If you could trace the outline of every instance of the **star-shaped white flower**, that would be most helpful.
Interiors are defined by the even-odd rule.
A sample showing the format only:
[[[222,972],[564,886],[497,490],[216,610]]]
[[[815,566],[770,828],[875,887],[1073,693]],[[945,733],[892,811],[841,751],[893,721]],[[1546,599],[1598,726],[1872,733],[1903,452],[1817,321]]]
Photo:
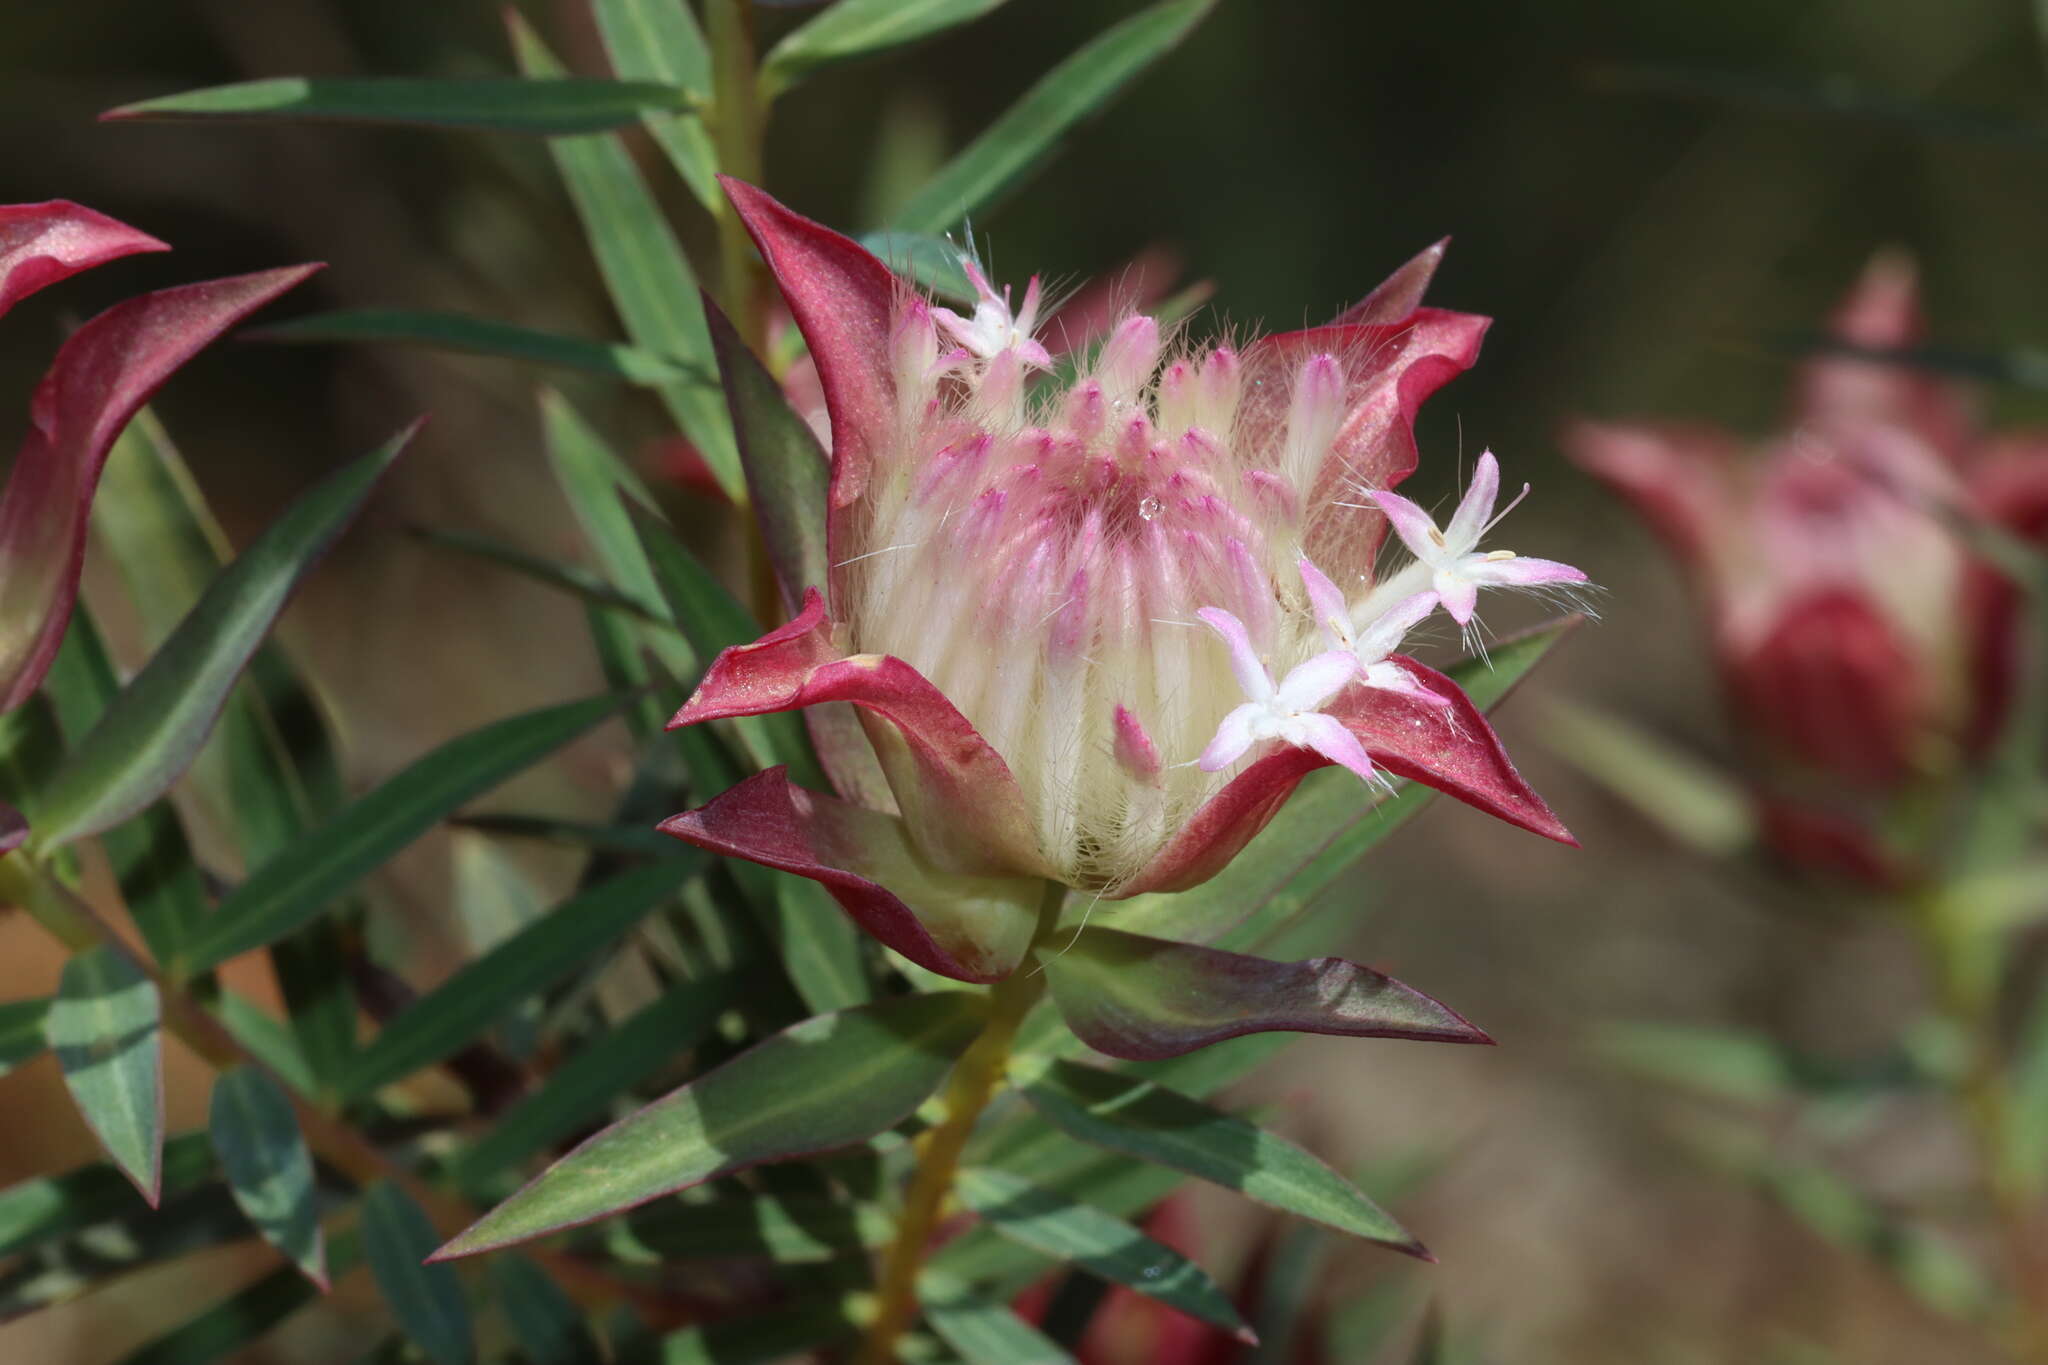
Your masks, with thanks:
[[[1047,349],[1033,337],[1041,300],[1041,282],[1036,275],[1029,280],[1021,309],[1012,314],[1008,285],[999,295],[974,260],[963,255],[960,262],[978,296],[972,318],[965,318],[950,309],[936,307],[931,310],[932,318],[964,348],[985,361],[1013,350],[1020,361],[1039,367],[1050,367],[1052,359]]]
[[[1332,649],[1346,651],[1356,660],[1358,676],[1367,686],[1399,692],[1431,705],[1446,705],[1448,700],[1420,684],[1403,666],[1388,657],[1400,648],[1408,632],[1435,611],[1439,598],[1433,590],[1417,593],[1400,600],[1360,630],[1353,628],[1349,606],[1341,589],[1307,558],[1301,559],[1298,566],[1317,621]]]
[[[1257,743],[1273,739],[1311,749],[1368,781],[1378,780],[1372,762],[1357,738],[1337,719],[1320,710],[1358,674],[1358,658],[1345,649],[1330,650],[1293,667],[1278,686],[1254,650],[1244,626],[1234,614],[1219,608],[1203,608],[1196,614],[1222,638],[1229,651],[1231,668],[1247,701],[1227,714],[1196,764],[1202,771],[1217,772],[1232,765]]]
[[[1528,491],[1527,484],[1512,504],[1495,516],[1493,509],[1500,489],[1497,459],[1488,451],[1476,463],[1472,481],[1448,524],[1440,529],[1430,514],[1408,499],[1392,492],[1375,491],[1370,494],[1405,546],[1431,573],[1431,587],[1449,615],[1461,626],[1470,624],[1480,587],[1509,586],[1530,587],[1558,583],[1585,583],[1588,577],[1577,568],[1551,560],[1518,556],[1510,550],[1479,551],[1480,540]]]

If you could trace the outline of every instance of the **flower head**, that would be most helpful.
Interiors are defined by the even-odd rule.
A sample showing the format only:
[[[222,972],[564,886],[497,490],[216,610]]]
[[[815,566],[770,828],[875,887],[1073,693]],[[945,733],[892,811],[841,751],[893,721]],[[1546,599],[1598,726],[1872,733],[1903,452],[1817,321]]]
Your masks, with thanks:
[[[817,363],[833,435],[828,566],[796,622],[718,660],[677,723],[846,700],[860,708],[871,752],[824,754],[843,790],[894,803],[894,817],[764,782],[669,823],[679,836],[829,880],[852,861],[869,894],[835,882],[845,903],[896,947],[918,925],[925,964],[956,975],[1002,974],[1019,915],[995,906],[1034,901],[1042,877],[1116,896],[1186,887],[1213,875],[1261,827],[1306,772],[1335,761],[1370,779],[1382,769],[1423,780],[1545,835],[1569,837],[1515,773],[1488,727],[1450,681],[1395,652],[1435,599],[1411,589],[1353,633],[1387,520],[1346,490],[1394,485],[1413,468],[1415,407],[1475,356],[1485,320],[1416,306],[1435,254],[1406,269],[1343,323],[1234,346],[1188,346],[1141,312],[1121,317],[1070,381],[1035,375],[1049,357],[1032,332],[1040,299],[1035,279],[1019,311],[969,262],[979,301],[972,319],[930,305],[857,246],[742,185],[727,187],[780,284]],[[872,851],[880,842],[900,850],[885,867]]]

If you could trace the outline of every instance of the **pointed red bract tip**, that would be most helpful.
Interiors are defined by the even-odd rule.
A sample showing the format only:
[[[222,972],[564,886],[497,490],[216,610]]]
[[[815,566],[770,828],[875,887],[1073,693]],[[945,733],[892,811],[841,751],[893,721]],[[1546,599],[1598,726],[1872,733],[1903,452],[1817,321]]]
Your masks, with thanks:
[[[70,276],[131,254],[168,251],[168,244],[86,207],[67,201],[57,200],[34,204],[0,205],[0,315],[4,315],[17,301]]]

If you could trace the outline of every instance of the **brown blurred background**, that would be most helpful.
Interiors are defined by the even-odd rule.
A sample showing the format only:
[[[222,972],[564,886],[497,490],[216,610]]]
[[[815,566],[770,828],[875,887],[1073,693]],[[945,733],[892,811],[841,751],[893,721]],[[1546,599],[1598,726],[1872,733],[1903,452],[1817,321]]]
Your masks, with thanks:
[[[1617,63],[1845,86],[2042,119],[2048,52],[2027,0],[1474,1],[1454,7],[1319,0],[1227,0],[1197,33],[1009,201],[976,219],[1002,272],[1079,280],[1163,243],[1234,324],[1298,325],[1328,316],[1433,238],[1456,238],[1432,300],[1498,317],[1482,362],[1427,411],[1418,497],[1444,498],[1483,446],[1537,490],[1512,523],[1515,547],[1580,563],[1605,587],[1600,613],[1502,713],[1509,746],[1586,845],[1573,854],[1443,802],[1381,852],[1358,881],[1355,953],[1454,1003],[1502,1041],[1495,1051],[1308,1040],[1255,1093],[1286,1104],[1290,1128],[1343,1165],[1427,1145],[1444,1168],[1402,1212],[1444,1263],[1411,1278],[1484,1359],[1523,1365],[1741,1361],[1966,1362],[1993,1358],[1782,1210],[1688,1157],[1677,1100],[1602,1065],[1585,1046],[1590,1021],[1640,1018],[1759,1027],[1847,1063],[1887,1048],[1921,993],[1901,936],[1864,918],[1766,908],[1658,839],[1545,747],[1545,705],[1559,695],[1628,715],[1712,757],[1726,748],[1713,685],[1677,579],[1636,526],[1558,456],[1554,434],[1569,415],[1688,415],[1760,432],[1778,415],[1789,366],[1766,338],[1814,324],[1876,246],[1901,243],[1922,260],[1936,339],[1988,350],[2048,342],[2048,140],[1935,133],[1905,122],[1616,90]],[[509,70],[495,7],[476,0],[69,0],[9,7],[0,54],[0,202],[73,197],[165,238],[178,250],[97,271],[20,307],[0,333],[0,411],[19,414],[62,321],[149,286],[315,258],[332,268],[276,312],[377,304],[458,309],[596,337],[618,333],[541,143],[505,137],[327,127],[97,126],[97,111],[143,96],[268,74],[481,74]],[[322,470],[430,410],[429,434],[290,613],[285,637],[324,681],[344,724],[351,775],[367,783],[454,731],[595,685],[578,607],[407,539],[408,521],[470,526],[563,557],[577,546],[538,449],[533,370],[424,353],[225,344],[194,363],[158,406],[234,535],[244,538]],[[897,185],[995,116],[1045,67],[1135,4],[1018,0],[977,25],[907,53],[816,77],[778,107],[768,180],[795,207],[843,227],[877,226]],[[265,1263],[260,1253],[224,1250],[36,1321],[0,1328],[0,1362],[109,1360]],[[0,1083],[0,1182],[76,1163],[90,1147],[44,1062]],[[426,973],[435,972],[446,848],[430,841],[402,860],[383,904],[406,917]],[[1907,1107],[1868,1154],[1872,1170],[1915,1181],[1961,1159],[1948,1127]],[[598,743],[518,789],[523,804],[595,808],[624,749]],[[303,1313],[249,1361],[352,1360],[343,1309]],[[563,387],[620,442],[637,447],[662,430],[652,401],[572,380]],[[31,930],[0,922],[0,997],[48,991],[58,964]],[[582,70],[603,69],[579,0],[525,6]],[[1327,1292],[1340,1302],[1390,1269],[1383,1254],[1343,1251]],[[1999,422],[2048,419],[2048,395],[2004,388],[1985,395]],[[202,1122],[204,1087],[173,1076],[173,1123]],[[702,216],[650,157],[688,238],[706,241]],[[1496,611],[1498,628],[1535,618],[1523,603]],[[865,176],[884,144],[892,172]]]

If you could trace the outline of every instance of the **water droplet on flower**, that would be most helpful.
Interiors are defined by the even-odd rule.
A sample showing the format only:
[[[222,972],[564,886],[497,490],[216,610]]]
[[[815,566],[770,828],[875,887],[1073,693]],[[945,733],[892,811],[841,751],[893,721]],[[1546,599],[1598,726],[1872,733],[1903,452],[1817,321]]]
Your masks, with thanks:
[[[1162,510],[1162,504],[1157,497],[1147,496],[1141,500],[1138,506],[1138,512],[1141,518],[1149,522],[1157,518]]]

